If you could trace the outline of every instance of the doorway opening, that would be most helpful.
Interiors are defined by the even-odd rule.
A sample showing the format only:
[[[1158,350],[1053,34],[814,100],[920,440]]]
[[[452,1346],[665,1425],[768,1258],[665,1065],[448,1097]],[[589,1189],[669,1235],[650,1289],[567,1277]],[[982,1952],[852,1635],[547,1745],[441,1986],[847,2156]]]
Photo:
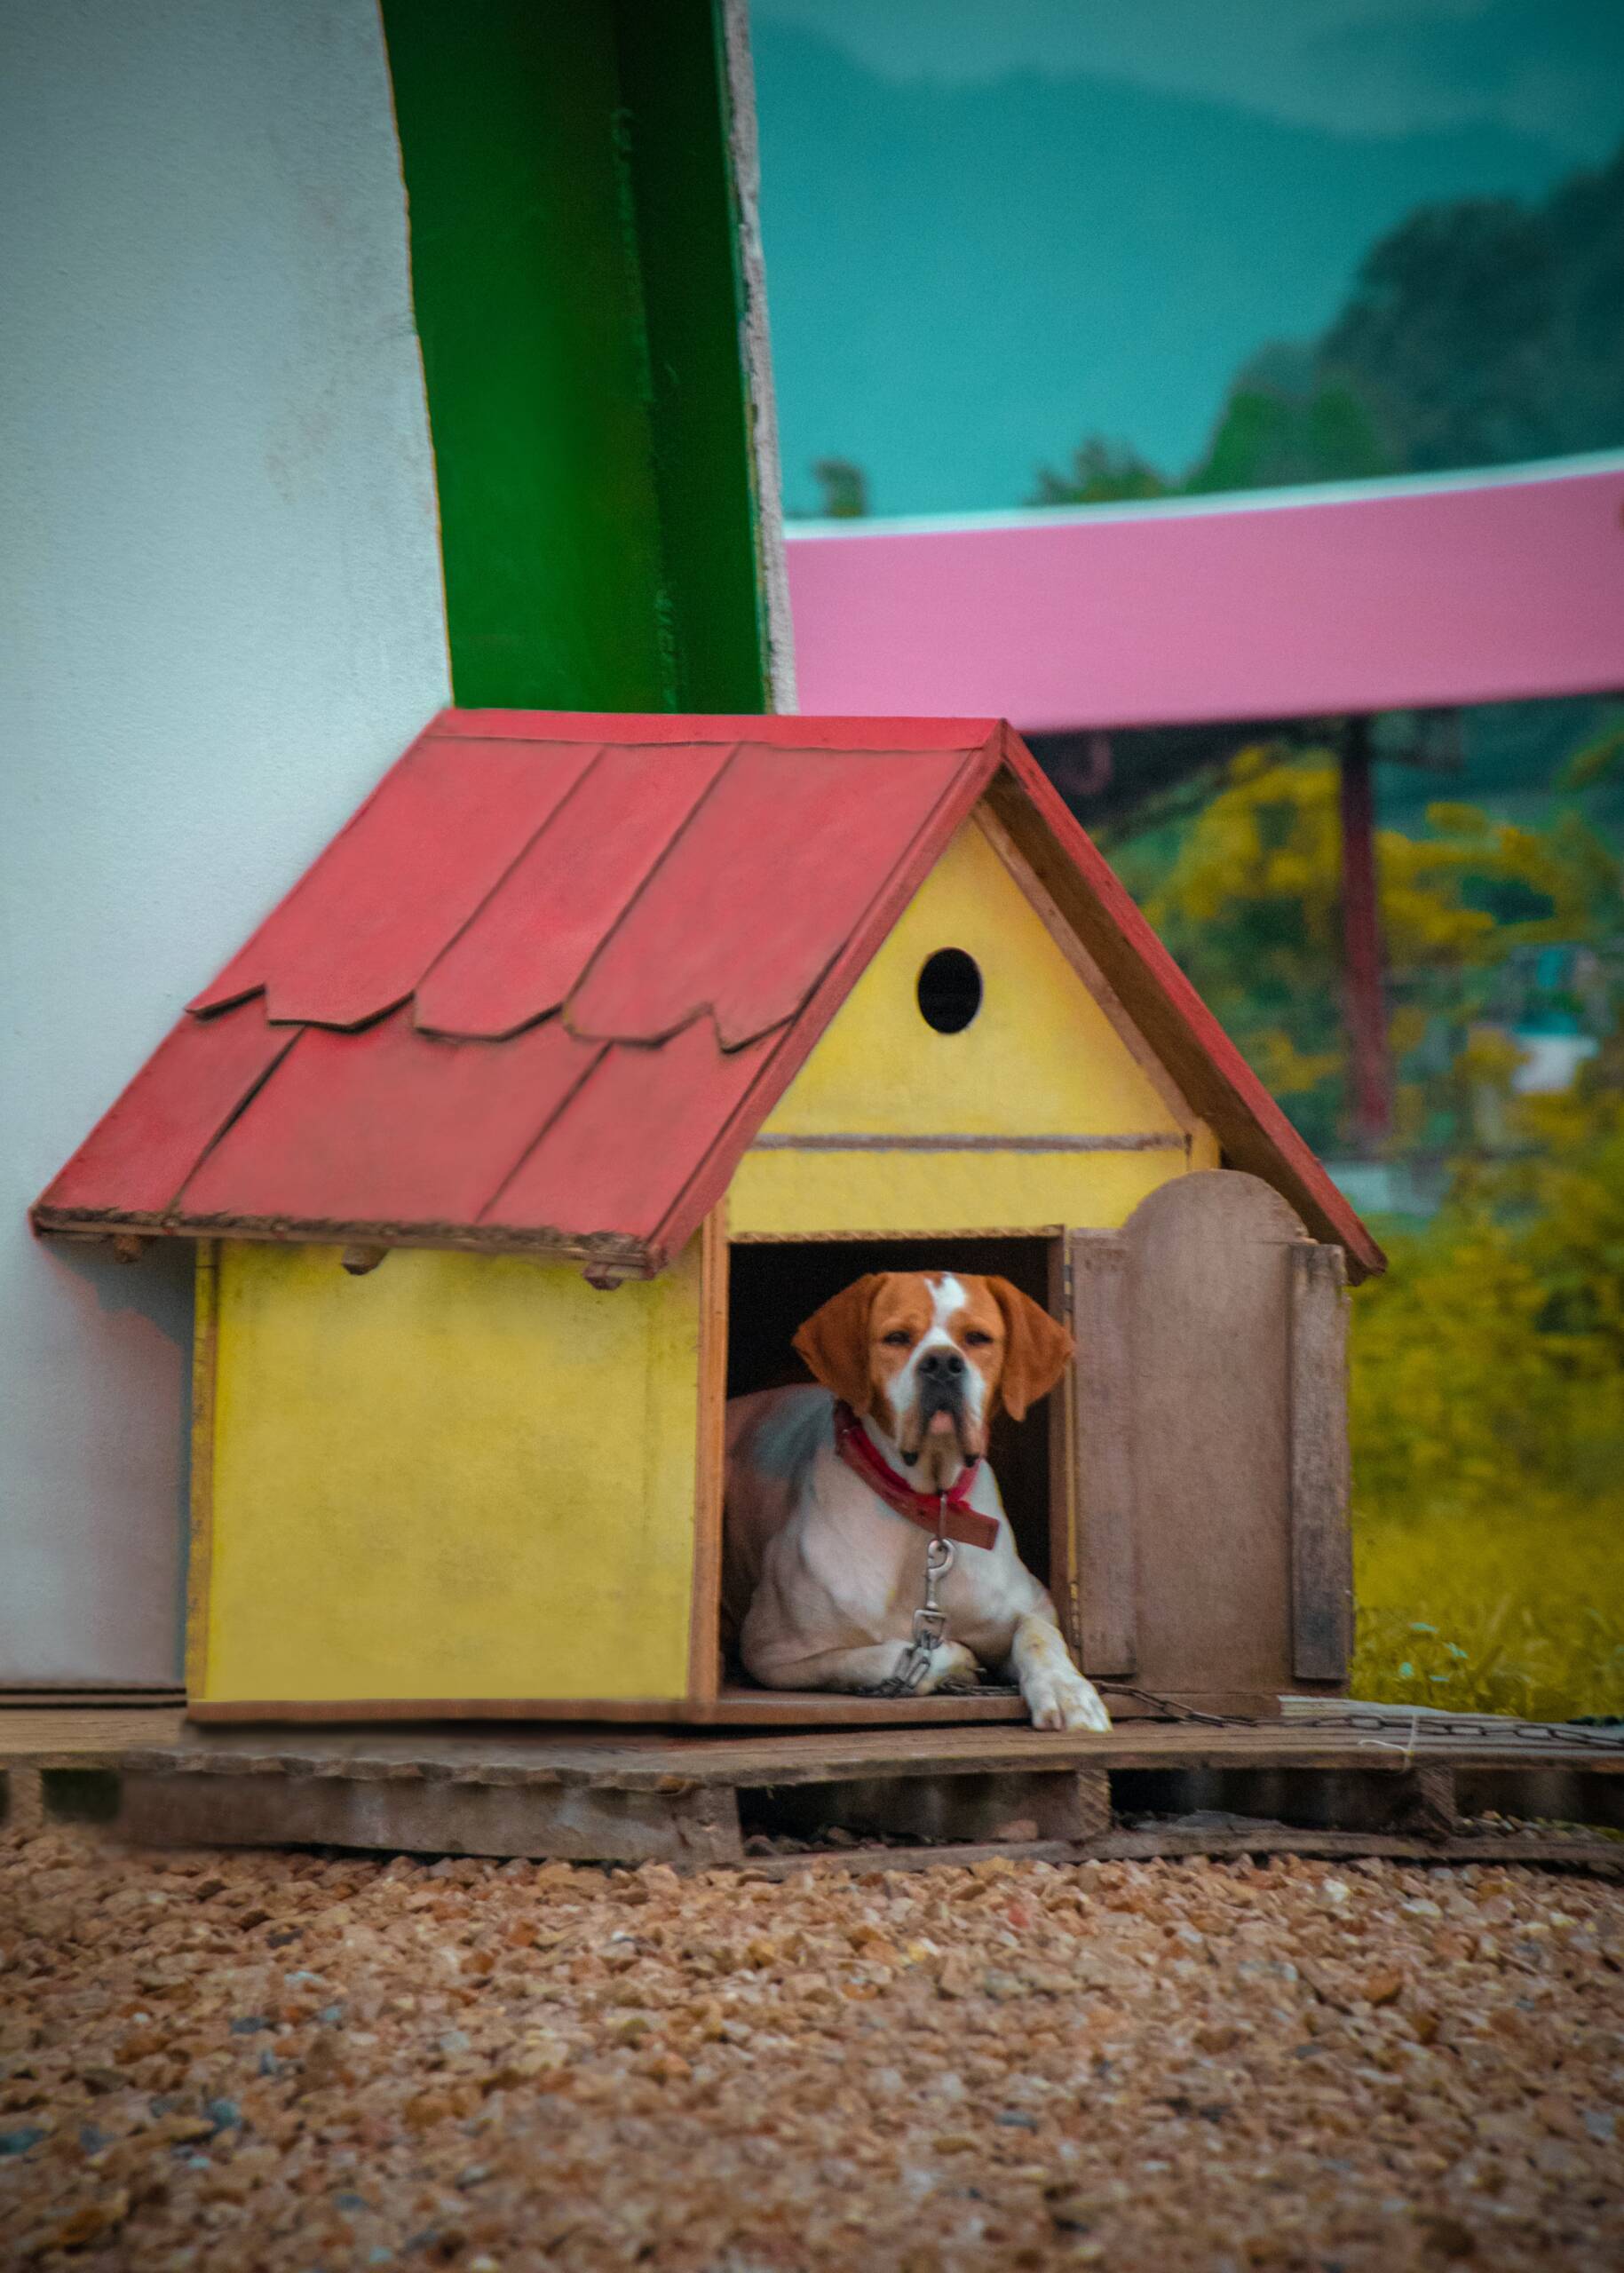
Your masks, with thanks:
[[[1060,1313],[1064,1242],[1057,1236],[1028,1235],[736,1242],[729,1249],[727,1397],[807,1382],[811,1377],[791,1345],[796,1328],[826,1301],[867,1271],[940,1270],[1003,1277],[1042,1307]],[[1065,1467],[1069,1383],[1063,1383],[1018,1425],[1002,1410],[994,1421],[987,1453],[1020,1556],[1029,1569],[1063,1601],[1062,1580],[1069,1563],[1062,1536],[1069,1503]],[[745,1694],[761,1702],[764,1718],[880,1720],[897,1715],[944,1719],[1019,1716],[1020,1700],[998,1695],[879,1700],[832,1692],[767,1691],[757,1686],[729,1651],[723,1667],[724,1692],[737,1701]]]

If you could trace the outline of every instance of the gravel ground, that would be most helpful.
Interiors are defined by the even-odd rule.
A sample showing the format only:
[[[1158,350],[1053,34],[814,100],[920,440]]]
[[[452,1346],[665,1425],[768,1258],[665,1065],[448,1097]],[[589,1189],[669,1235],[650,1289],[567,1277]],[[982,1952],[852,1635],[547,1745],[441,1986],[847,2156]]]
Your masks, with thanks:
[[[1183,2268],[1398,2273],[1407,2267],[1618,2268],[1624,2254],[1624,1891],[1596,1881],[1487,1865],[1426,1871],[1383,1864],[986,1865],[891,1872],[824,1865],[779,1885],[760,1875],[290,1855],[133,1857],[75,1833],[0,1842],[0,2264],[340,2273],[340,2269],[451,2264],[468,2273],[645,2265],[675,2273],[769,2273],[769,2269]]]

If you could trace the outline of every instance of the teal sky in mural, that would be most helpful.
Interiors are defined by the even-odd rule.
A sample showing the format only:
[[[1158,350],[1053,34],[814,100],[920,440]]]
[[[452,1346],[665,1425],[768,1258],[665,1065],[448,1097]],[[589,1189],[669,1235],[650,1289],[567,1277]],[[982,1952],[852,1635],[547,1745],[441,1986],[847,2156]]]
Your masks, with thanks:
[[[876,511],[992,509],[1031,501],[1041,465],[1061,466],[1088,434],[1125,444],[1174,479],[1202,463],[1232,382],[1264,351],[1288,343],[1302,366],[1342,313],[1369,249],[1418,209],[1470,198],[1512,199],[1533,208],[1624,141],[1624,0],[755,0],[769,281],[788,499],[793,510],[817,509],[813,462],[840,456],[863,467]]]

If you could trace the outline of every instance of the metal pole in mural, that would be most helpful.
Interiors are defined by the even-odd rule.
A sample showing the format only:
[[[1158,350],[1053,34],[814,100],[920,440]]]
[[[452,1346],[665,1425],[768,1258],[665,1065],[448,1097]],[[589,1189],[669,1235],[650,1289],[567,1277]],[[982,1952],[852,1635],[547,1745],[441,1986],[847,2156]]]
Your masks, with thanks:
[[[1374,1154],[1391,1132],[1392,1082],[1385,1018],[1383,957],[1375,857],[1373,777],[1369,719],[1361,716],[1345,722],[1340,771],[1345,1023],[1349,1045],[1353,1132],[1359,1152]]]

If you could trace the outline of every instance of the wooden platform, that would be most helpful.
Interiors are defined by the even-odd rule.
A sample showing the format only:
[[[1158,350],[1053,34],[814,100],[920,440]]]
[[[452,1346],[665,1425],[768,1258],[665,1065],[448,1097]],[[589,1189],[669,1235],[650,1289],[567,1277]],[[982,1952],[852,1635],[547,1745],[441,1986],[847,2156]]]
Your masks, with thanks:
[[[117,1810],[123,1759],[132,1746],[177,1743],[186,1732],[183,1700],[177,1692],[161,1692],[155,1700],[134,1692],[115,1692],[115,1701],[107,1701],[104,1692],[18,1692],[0,1702],[0,1826],[27,1833],[51,1817],[59,1820],[108,1820]]]
[[[102,1816],[135,1841],[160,1844],[286,1844],[701,1865],[744,1862],[777,1874],[821,1856],[897,1868],[991,1852],[1061,1858],[1274,1852],[1545,1862],[1624,1870],[1624,1737],[1610,1732],[1305,1700],[1270,1723],[1124,1722],[1107,1735],[1042,1733],[1012,1725],[730,1732],[448,1726],[281,1730],[192,1727],[173,1707],[59,1708],[0,1713],[0,1762],[17,1791],[29,1777],[57,1815]]]

